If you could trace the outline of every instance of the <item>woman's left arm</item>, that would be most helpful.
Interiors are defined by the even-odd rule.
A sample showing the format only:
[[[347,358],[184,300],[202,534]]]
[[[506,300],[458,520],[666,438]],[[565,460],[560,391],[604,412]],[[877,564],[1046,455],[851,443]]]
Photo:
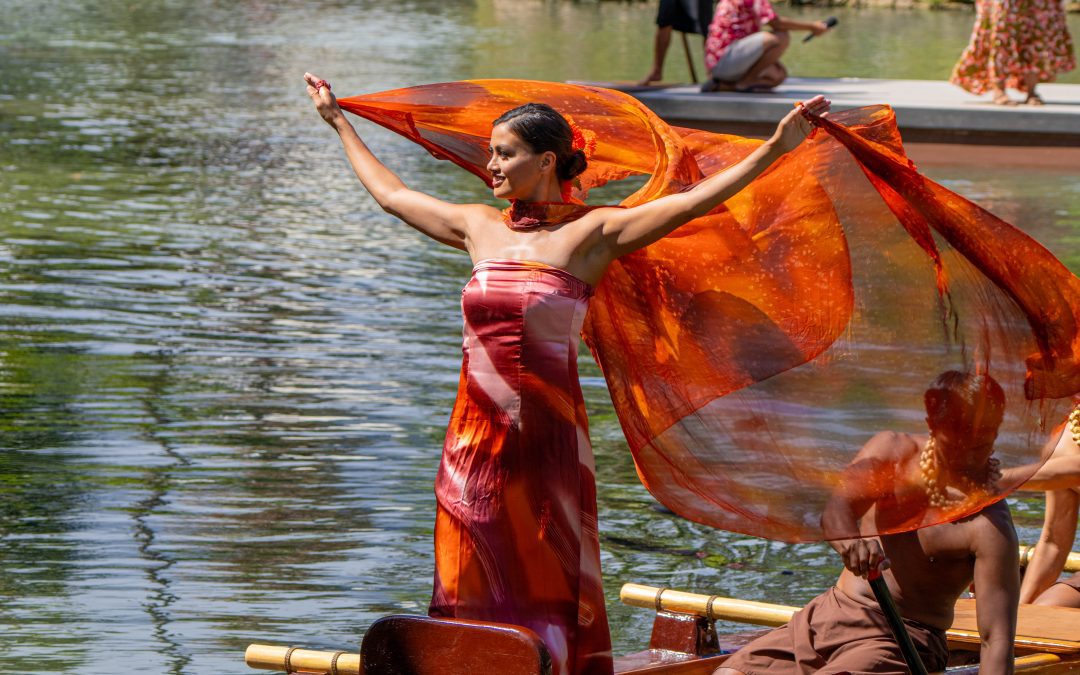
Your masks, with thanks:
[[[1080,498],[1074,490],[1058,490],[1046,492],[1046,507],[1043,528],[1023,577],[1020,595],[1020,603],[1031,603],[1058,579],[1070,552],[1076,533],[1078,512],[1080,512]]]
[[[798,146],[811,133],[812,125],[797,106],[780,122],[773,136],[744,159],[727,169],[706,179],[687,192],[666,196],[633,208],[612,211],[603,224],[602,238],[608,249],[609,258],[613,259],[653,243],[692,219],[703,216],[744,188],[783,155]],[[803,103],[806,111],[818,115],[828,113],[829,101],[819,95]]]

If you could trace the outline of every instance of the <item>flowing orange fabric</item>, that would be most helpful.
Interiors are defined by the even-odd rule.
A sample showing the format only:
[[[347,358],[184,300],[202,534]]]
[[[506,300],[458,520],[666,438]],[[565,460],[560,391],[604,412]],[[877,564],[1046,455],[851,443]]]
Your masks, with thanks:
[[[1050,422],[1060,419],[1080,384],[1080,281],[1038,243],[1013,226],[919,174],[905,156],[892,110],[878,106],[837,113],[822,121],[820,130],[728,202],[656,243],[614,262],[595,292],[585,324],[585,338],[601,366],[642,481],[656,498],[683,517],[724,529],[787,541],[820,540],[823,505],[856,452],[878,430],[925,433],[922,392],[938,373],[950,369],[984,370],[1005,388],[1009,406],[995,448],[1003,467],[1037,462]],[[488,181],[486,166],[491,121],[510,108],[531,101],[548,103],[596,136],[595,148],[572,193],[578,200],[608,181],[640,175],[645,182],[621,204],[628,208],[684,189],[746,156],[760,141],[671,127],[630,96],[606,89],[529,81],[487,80],[429,85],[342,99],[341,107],[393,130]],[[1004,484],[948,507],[928,507],[901,520],[892,533],[944,522],[975,511],[1016,487]]]

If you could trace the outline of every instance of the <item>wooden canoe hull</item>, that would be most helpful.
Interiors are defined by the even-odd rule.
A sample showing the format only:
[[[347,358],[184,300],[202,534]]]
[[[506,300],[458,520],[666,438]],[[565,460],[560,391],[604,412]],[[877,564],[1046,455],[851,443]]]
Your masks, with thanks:
[[[253,668],[302,673],[334,675],[413,675],[417,673],[439,673],[443,675],[547,675],[551,672],[550,659],[541,638],[526,628],[504,624],[402,615],[380,618],[364,636],[360,654],[318,651],[263,645],[250,645],[244,659]],[[621,593],[622,602],[656,612],[648,650],[615,658],[615,672],[621,675],[687,675],[710,674],[732,653],[761,633],[763,629],[717,635],[714,622],[718,620],[769,627],[785,624],[798,607],[703,595],[625,583]],[[1080,673],[1080,609],[1020,605],[1016,641],[1016,672],[1044,675]],[[960,600],[957,604],[953,627],[947,632],[950,648],[950,675],[976,675],[979,639],[973,600]],[[1070,572],[1080,568],[1080,556],[1073,552],[1066,567]],[[1021,547],[1022,560],[1030,553]]]
[[[550,675],[550,661],[542,641],[529,629],[501,624],[400,615],[381,618],[365,636],[360,655],[295,649],[290,655],[290,672],[326,675],[415,675],[421,673],[438,673],[442,675]],[[730,653],[753,639],[761,630],[717,636],[703,617],[662,611],[657,613],[649,649],[615,659],[615,672],[620,675],[709,675],[727,659]],[[1018,655],[1015,664],[1016,672],[1034,675],[1056,675],[1080,672],[1080,653],[1035,653]],[[248,666],[284,672],[287,648],[252,644],[245,655]],[[970,661],[978,653],[962,646],[952,651],[954,661]],[[948,675],[977,675],[978,664],[949,668]],[[336,669],[332,668],[332,658],[337,655]]]

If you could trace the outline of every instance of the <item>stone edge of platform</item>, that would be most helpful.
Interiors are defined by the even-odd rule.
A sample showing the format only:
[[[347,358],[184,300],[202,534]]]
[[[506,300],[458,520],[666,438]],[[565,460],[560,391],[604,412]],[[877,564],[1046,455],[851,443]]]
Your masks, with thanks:
[[[1045,97],[1050,101],[1059,91],[1069,103],[1060,105],[997,107],[961,92],[949,92],[948,101],[911,102],[909,95],[897,96],[891,102],[886,92],[877,97],[872,89],[857,96],[845,96],[844,88],[862,84],[877,88],[892,87],[911,89],[918,87],[951,88],[945,82],[900,80],[794,78],[774,93],[701,93],[691,86],[627,91],[629,95],[639,99],[662,118],[684,122],[697,120],[705,122],[762,124],[777,121],[797,100],[822,91],[832,97],[837,110],[876,104],[890,104],[895,111],[900,128],[966,135],[985,133],[998,135],[1019,134],[1034,136],[1075,137],[1080,143],[1080,85],[1042,85]],[[599,87],[603,83],[588,83]]]

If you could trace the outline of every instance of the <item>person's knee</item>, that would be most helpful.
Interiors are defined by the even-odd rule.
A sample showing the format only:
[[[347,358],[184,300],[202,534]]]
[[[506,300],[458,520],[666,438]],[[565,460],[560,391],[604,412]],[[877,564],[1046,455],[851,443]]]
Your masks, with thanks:
[[[786,31],[764,31],[763,42],[765,49],[770,50],[786,50],[790,43],[790,33]]]
[[[722,666],[713,672],[713,675],[746,675],[740,671],[734,669],[723,667]]]
[[[1080,590],[1065,584],[1054,584],[1034,600],[1033,604],[1065,607],[1080,608]]]

